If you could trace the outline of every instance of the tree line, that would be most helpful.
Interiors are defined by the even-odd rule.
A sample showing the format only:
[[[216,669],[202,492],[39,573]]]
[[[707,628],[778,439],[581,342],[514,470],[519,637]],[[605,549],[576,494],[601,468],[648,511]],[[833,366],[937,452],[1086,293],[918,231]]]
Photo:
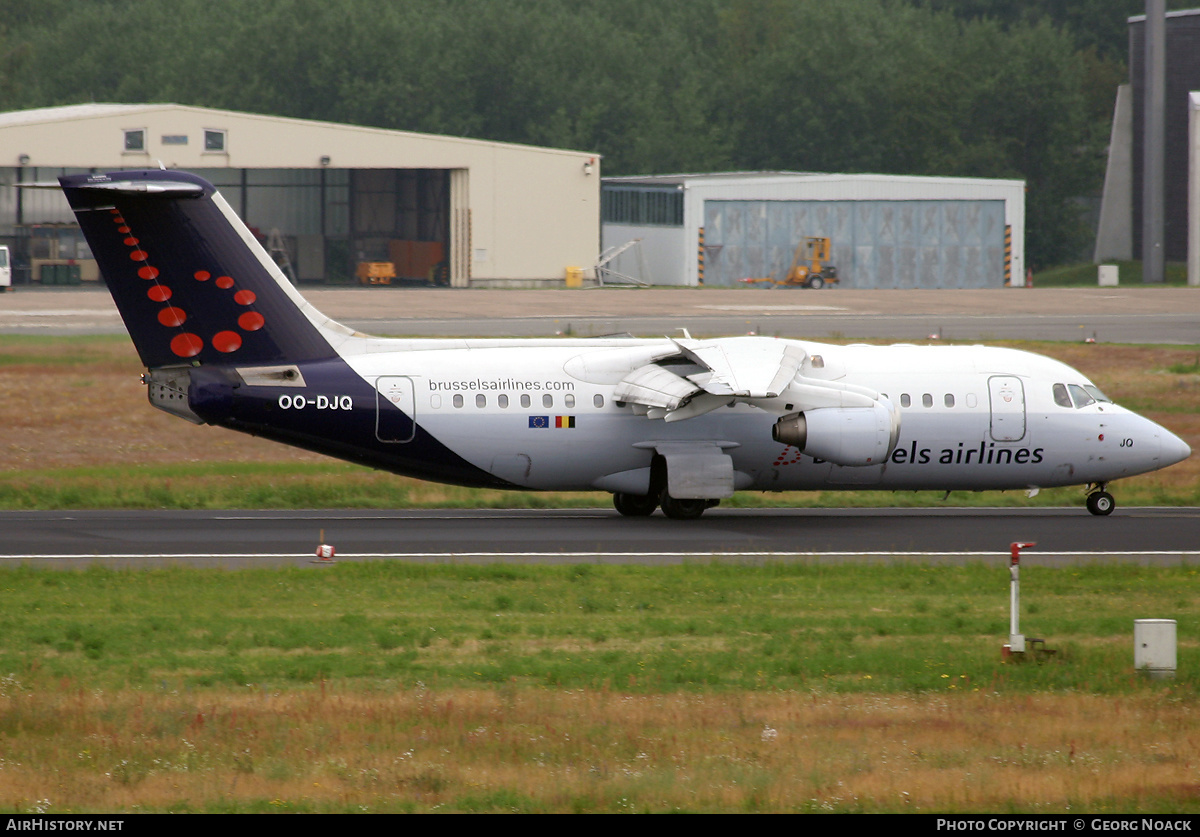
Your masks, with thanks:
[[[88,102],[166,102],[592,151],[603,154],[605,175],[761,169],[1014,178],[1027,181],[1027,253],[1032,264],[1043,266],[1071,259],[1089,239],[1076,199],[1099,193],[1116,85],[1125,80],[1126,18],[1143,10],[1140,0],[633,0],[168,0],[0,0],[0,111]]]

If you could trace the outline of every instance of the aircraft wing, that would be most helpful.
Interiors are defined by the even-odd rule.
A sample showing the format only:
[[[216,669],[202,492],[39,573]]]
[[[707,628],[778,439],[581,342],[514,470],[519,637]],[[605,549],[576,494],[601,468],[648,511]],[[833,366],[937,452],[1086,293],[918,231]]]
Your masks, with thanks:
[[[737,400],[752,401],[779,397],[795,378],[806,356],[805,350],[795,344],[773,338],[741,337],[709,341],[673,340],[676,352],[633,369],[617,383],[614,393],[615,399],[632,404],[637,411],[651,418],[673,422],[697,416]]]
[[[783,391],[796,375],[806,355],[802,348],[786,341],[768,338],[732,338],[699,343],[692,341],[673,341],[687,358],[708,370],[710,375],[704,379],[703,389],[714,395],[730,395],[747,399],[776,397]]]
[[[615,399],[631,404],[635,412],[650,418],[673,422],[699,416],[736,401],[744,401],[774,412],[792,412],[825,408],[873,408],[882,396],[873,390],[845,382],[805,375],[808,354],[801,346],[786,340],[761,337],[738,337],[707,341],[671,340],[677,351],[673,354],[661,353],[629,371],[617,383],[614,394]]]

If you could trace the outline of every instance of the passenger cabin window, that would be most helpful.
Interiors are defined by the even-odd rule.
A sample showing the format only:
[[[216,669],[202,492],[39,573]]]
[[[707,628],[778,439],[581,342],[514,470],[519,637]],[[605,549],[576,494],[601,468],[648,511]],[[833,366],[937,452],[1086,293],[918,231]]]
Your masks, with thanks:
[[[949,408],[953,408],[955,405],[955,398],[953,394],[946,393],[944,397],[944,403],[945,407]]]
[[[497,399],[498,406],[503,409],[507,408],[509,404],[509,400],[507,394],[500,394]]]
[[[477,394],[475,399],[476,407],[481,408],[486,407],[486,396],[483,394]]]
[[[1057,383],[1053,385],[1053,395],[1055,403],[1060,407],[1071,408],[1073,405],[1069,394],[1066,385],[1061,383]]]
[[[564,403],[566,408],[575,408],[575,396],[572,394],[568,394],[564,396]]]
[[[900,397],[900,401],[901,407],[906,408],[911,407],[911,398],[909,394],[903,393]]]
[[[464,403],[462,394],[457,394],[453,396],[453,406],[456,408],[462,408]]]
[[[543,407],[548,408],[553,408],[553,396],[549,394],[545,394],[542,398]]]
[[[522,408],[527,408],[531,406],[531,400],[529,394],[522,394],[520,398],[520,403]]]
[[[430,396],[430,404],[433,409],[439,409],[441,406],[441,396],[435,393]]]
[[[922,403],[925,408],[931,408],[933,405],[933,397],[931,393],[926,393],[922,395]]]
[[[604,397],[600,394],[596,394],[593,398],[593,403],[596,408],[602,408],[604,405]]]

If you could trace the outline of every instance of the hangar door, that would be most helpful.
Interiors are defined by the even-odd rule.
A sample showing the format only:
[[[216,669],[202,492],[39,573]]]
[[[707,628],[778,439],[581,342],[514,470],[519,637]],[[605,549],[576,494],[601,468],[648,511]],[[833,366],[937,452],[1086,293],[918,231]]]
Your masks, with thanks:
[[[393,262],[398,279],[424,283],[432,278],[439,284],[467,284],[469,280],[467,248],[470,239],[467,183],[468,171],[464,169],[205,169],[196,171],[211,180],[294,281],[340,284],[356,281],[360,262]]]
[[[469,216],[464,217],[467,211],[466,170],[428,169],[361,169],[351,171],[350,230],[349,242],[351,262],[391,262],[399,280],[440,284],[466,284],[469,263],[466,257],[466,243],[469,239]]]
[[[796,246],[809,236],[830,237],[833,261],[844,288],[982,288],[1003,286],[1005,242],[1004,201],[995,200],[745,201],[706,200],[704,213],[705,241],[705,285],[735,285],[743,277],[782,279],[790,268]]]

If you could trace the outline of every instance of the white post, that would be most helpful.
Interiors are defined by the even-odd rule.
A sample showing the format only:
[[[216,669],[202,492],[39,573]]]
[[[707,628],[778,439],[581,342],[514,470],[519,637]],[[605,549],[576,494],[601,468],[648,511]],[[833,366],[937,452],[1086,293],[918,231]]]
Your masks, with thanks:
[[[1025,638],[1019,631],[1019,569],[1020,549],[1035,546],[1034,542],[1013,542],[1010,546],[1010,632],[1009,649],[1011,653],[1025,653]]]

